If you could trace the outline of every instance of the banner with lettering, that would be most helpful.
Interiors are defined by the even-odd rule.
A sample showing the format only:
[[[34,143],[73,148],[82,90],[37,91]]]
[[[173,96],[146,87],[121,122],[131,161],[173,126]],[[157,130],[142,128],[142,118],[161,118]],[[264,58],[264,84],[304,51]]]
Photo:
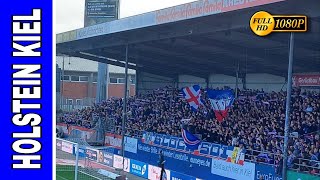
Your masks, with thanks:
[[[1,115],[1,128],[0,132],[1,142],[0,155],[1,153],[0,174],[0,179],[37,179],[40,177],[43,179],[52,179],[53,173],[53,144],[53,126],[53,106],[53,83],[52,79],[53,71],[53,17],[52,0],[9,0],[1,2],[0,20],[1,24],[1,35],[0,52],[1,68],[0,72],[1,80],[1,91],[0,95],[1,103],[0,113]],[[66,148],[63,145],[57,148]]]

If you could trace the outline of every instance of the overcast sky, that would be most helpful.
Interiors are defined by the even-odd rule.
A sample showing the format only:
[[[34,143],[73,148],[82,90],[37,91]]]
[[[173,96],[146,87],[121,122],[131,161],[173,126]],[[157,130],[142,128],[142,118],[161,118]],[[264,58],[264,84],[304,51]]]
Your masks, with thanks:
[[[56,10],[57,8],[56,17],[56,33],[58,33],[67,31],[83,27],[84,13],[84,4],[85,0],[57,0]],[[164,8],[194,1],[197,0],[120,0],[120,18],[131,16]]]

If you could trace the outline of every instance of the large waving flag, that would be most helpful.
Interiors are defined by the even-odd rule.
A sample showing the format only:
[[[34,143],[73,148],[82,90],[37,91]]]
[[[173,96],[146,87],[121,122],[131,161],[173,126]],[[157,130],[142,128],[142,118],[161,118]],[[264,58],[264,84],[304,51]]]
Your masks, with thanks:
[[[207,94],[210,100],[211,105],[215,113],[216,119],[221,122],[222,121],[227,117],[228,111],[231,107],[232,104],[234,100],[234,95],[231,90],[209,90],[208,89]]]
[[[191,107],[193,111],[196,111],[200,105],[202,105],[201,99],[200,96],[201,96],[200,91],[200,86],[198,85],[194,85],[190,87],[183,88],[182,91],[184,97],[187,101]]]
[[[182,128],[182,137],[184,141],[184,142],[188,148],[194,150],[198,149],[198,145],[199,146],[201,142],[198,138],[188,131]]]

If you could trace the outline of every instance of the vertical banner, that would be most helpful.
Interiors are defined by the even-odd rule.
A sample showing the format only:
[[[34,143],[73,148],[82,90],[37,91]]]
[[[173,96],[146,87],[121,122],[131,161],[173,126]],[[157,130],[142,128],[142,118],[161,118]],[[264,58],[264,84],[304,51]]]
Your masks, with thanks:
[[[2,2],[0,14],[1,30],[0,56],[1,64],[0,68],[1,82],[1,88],[0,92],[1,105],[0,112],[1,116],[0,137],[1,146],[0,150],[1,158],[0,168],[2,173],[0,173],[0,179],[9,179],[7,178],[19,179],[52,179],[52,154],[53,144],[52,137],[53,133],[52,106],[52,76],[53,72],[52,59],[53,58],[52,49],[53,42],[52,23],[52,1],[48,0],[13,0]]]

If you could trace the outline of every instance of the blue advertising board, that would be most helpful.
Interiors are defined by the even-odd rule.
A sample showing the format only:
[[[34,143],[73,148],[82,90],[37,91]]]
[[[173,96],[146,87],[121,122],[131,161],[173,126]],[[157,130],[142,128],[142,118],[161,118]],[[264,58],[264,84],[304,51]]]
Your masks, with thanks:
[[[262,175],[263,179],[272,180],[282,180],[282,178],[280,174],[279,176],[276,172],[276,168],[271,165],[267,165],[256,163],[255,166],[255,180],[260,180]]]
[[[194,177],[179,173],[174,171],[170,171],[170,180],[196,180],[196,178]]]
[[[212,164],[211,158],[202,156],[195,155],[190,153],[176,151],[175,149],[171,149],[163,148],[146,144],[141,142],[141,140],[138,140],[138,146],[137,153],[126,152],[124,157],[141,161],[151,165],[158,166],[159,154],[160,150],[163,151],[165,160],[165,168],[174,171],[184,174],[197,177],[203,179],[228,180],[229,178],[222,177],[211,173],[211,162]]]
[[[112,154],[108,152],[103,152],[103,162],[102,160],[102,163],[100,159],[99,162],[111,167],[113,167],[113,154]],[[102,151],[100,151],[99,154],[102,153]]]
[[[147,179],[148,179],[148,164],[138,161],[131,159],[130,162],[130,173],[134,174],[135,175],[143,177]]]

